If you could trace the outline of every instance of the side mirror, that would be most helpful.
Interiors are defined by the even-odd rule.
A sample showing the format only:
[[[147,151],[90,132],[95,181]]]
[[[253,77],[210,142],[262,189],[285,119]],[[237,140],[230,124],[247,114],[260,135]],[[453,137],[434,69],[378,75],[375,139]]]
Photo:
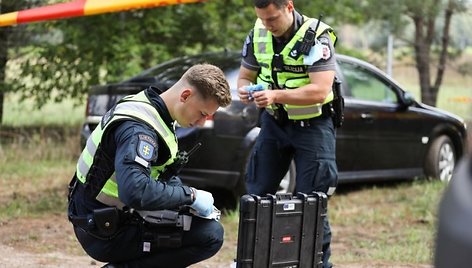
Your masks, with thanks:
[[[410,92],[404,92],[403,97],[403,102],[406,107],[410,106],[414,104],[415,100],[413,96]]]

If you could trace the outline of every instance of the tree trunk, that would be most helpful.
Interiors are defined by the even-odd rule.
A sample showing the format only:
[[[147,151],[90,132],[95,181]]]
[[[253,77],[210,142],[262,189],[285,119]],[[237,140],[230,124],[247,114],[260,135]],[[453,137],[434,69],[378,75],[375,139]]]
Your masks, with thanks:
[[[440,52],[436,78],[434,85],[432,88],[435,92],[433,101],[437,105],[437,98],[439,89],[442,83],[444,74],[446,67],[447,56],[447,52],[449,44],[450,34],[450,28],[453,12],[454,14],[454,0],[448,0],[448,4],[445,11],[444,16],[445,17],[444,22],[444,27],[442,30],[441,48]]]
[[[440,46],[440,52],[437,64],[436,72],[436,76],[433,84],[431,75],[431,66],[435,66],[431,61],[431,49],[435,34],[435,22],[436,18],[433,14],[428,17],[416,16],[412,17],[415,25],[415,44],[416,66],[419,74],[421,94],[421,99],[423,103],[433,106],[437,105],[438,92],[443,80],[444,73],[446,68],[447,54],[447,50],[449,45],[451,21],[455,6],[455,0],[449,0],[444,14],[444,25],[442,31],[442,36]]]
[[[431,49],[431,45],[432,41],[428,37],[429,27],[428,23],[430,23],[429,21],[425,21],[425,18],[421,16],[414,16],[413,19],[415,27],[415,47],[416,67],[419,75],[421,94],[421,101],[429,105],[435,105],[430,98],[432,95],[430,84],[431,79],[430,68],[431,57],[430,55]],[[425,27],[427,32],[425,34]]]

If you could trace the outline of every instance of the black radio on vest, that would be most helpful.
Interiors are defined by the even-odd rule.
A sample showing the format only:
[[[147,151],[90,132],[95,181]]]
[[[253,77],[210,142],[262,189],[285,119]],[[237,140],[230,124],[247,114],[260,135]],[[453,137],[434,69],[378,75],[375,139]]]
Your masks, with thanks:
[[[310,28],[305,33],[302,43],[300,47],[300,53],[305,54],[303,55],[308,55],[315,42],[316,38],[316,33],[318,28],[320,24],[320,22],[323,16],[323,14],[320,14],[317,24],[314,30]]]

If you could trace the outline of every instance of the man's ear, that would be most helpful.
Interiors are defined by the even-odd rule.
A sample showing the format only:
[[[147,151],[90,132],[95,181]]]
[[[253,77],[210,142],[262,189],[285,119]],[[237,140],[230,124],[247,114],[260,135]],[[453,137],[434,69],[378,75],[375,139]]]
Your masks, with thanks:
[[[192,94],[192,90],[189,88],[187,88],[183,90],[182,91],[180,95],[180,100],[181,102],[185,103]]]
[[[288,1],[287,7],[289,12],[293,12],[294,8],[293,1]]]

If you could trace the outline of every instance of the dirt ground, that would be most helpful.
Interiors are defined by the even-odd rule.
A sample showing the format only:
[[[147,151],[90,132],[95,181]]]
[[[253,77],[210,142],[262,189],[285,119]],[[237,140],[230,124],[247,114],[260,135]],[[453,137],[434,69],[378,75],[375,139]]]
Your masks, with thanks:
[[[69,223],[64,215],[56,214],[52,214],[41,218],[29,219],[20,218],[10,222],[0,222],[0,268],[33,267],[42,267],[47,268],[60,267],[91,268],[100,267],[104,264],[93,260],[87,256],[76,241]],[[227,268],[232,267],[232,263],[227,261],[222,263],[222,256],[227,256],[236,252],[236,245],[231,243],[224,245],[222,250],[214,257],[204,262],[192,266],[192,268]],[[373,268],[377,267],[386,268],[432,268],[432,266],[424,265],[395,265],[384,263],[361,263],[357,264],[338,264],[334,266],[337,268]],[[333,240],[333,251],[341,255],[343,251],[349,250],[341,241]],[[342,230],[336,230],[335,231],[342,232]]]

